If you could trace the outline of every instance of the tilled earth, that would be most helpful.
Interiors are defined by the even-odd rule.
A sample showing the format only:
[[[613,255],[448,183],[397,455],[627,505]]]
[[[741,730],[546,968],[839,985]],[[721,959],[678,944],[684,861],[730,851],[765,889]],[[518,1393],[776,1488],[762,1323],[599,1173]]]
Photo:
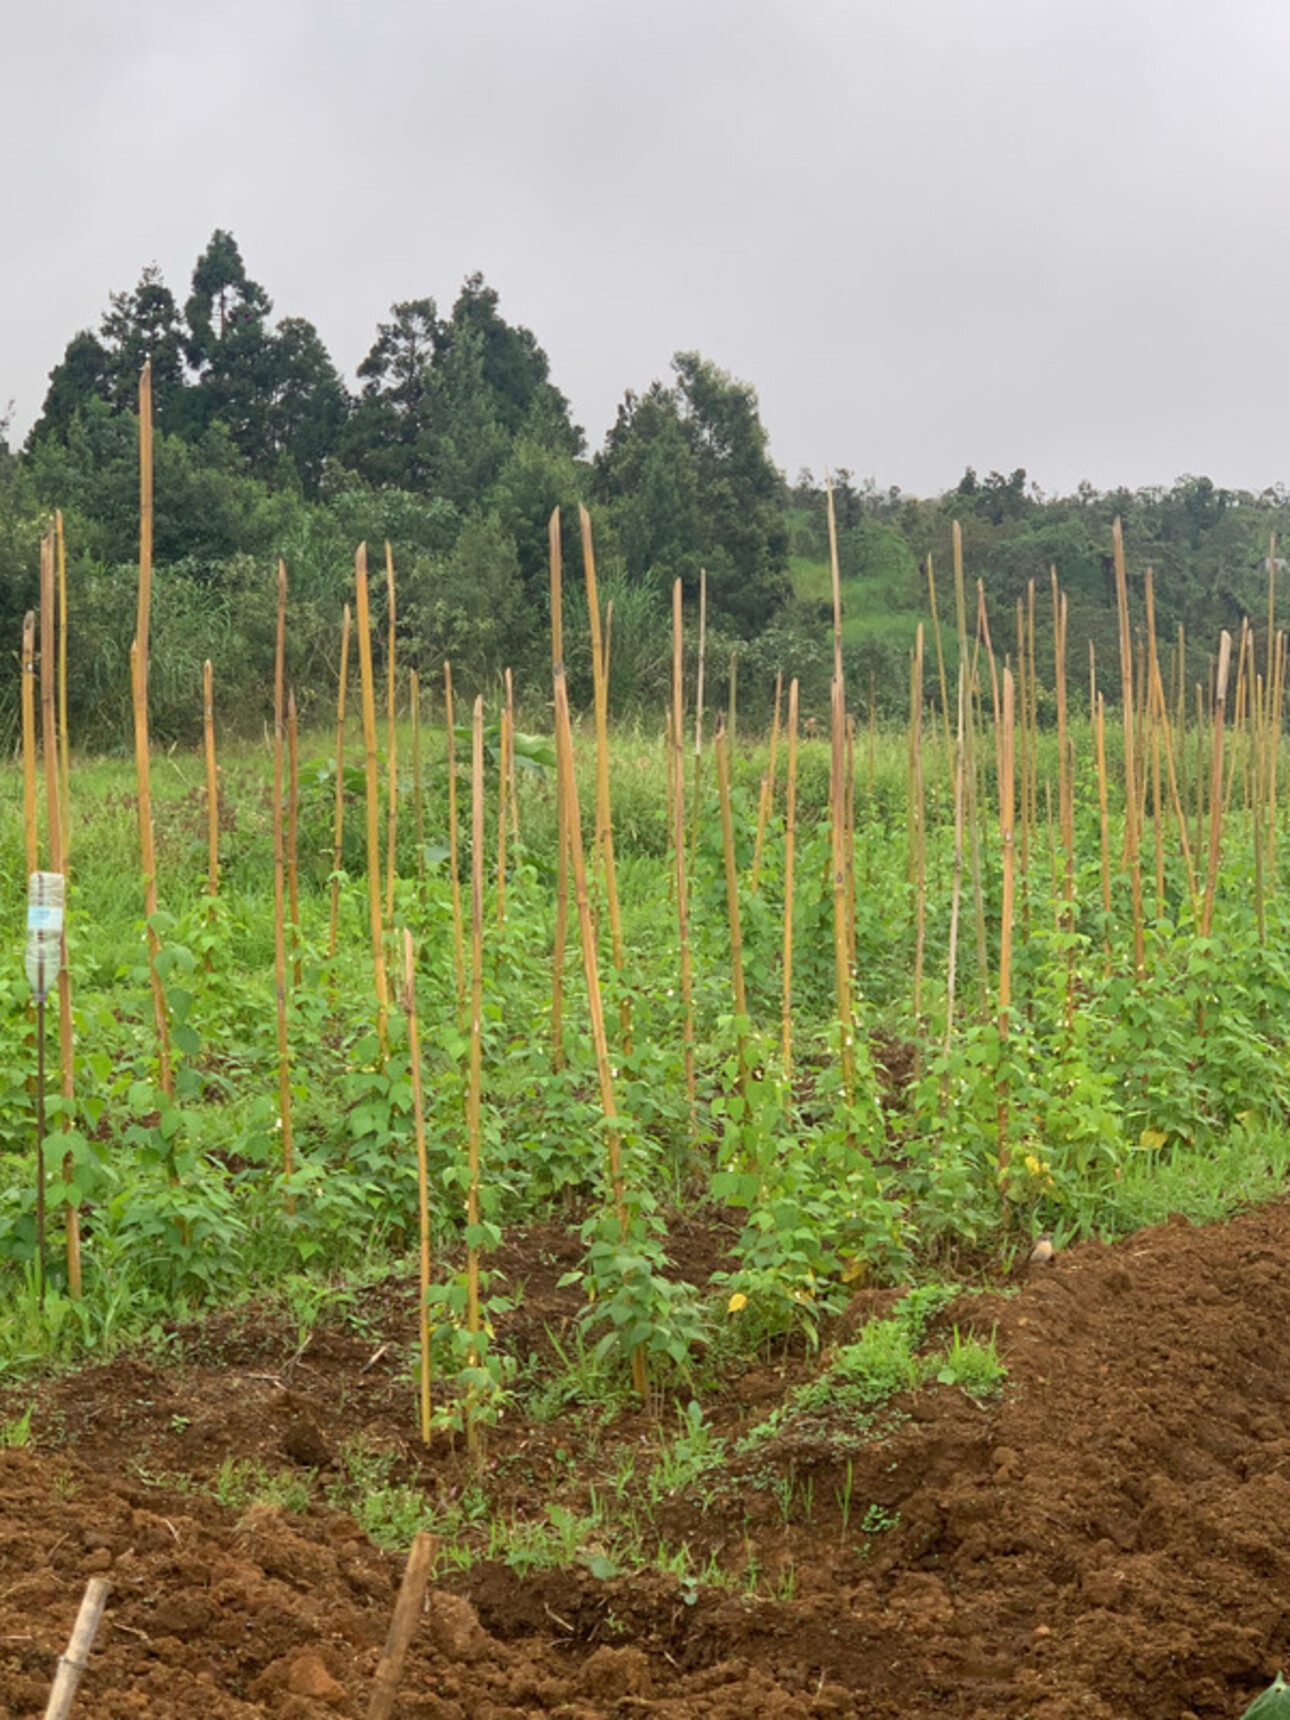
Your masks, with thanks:
[[[1135,1720],[1236,1716],[1290,1654],[1290,1208],[1272,1205],[1204,1230],[1175,1222],[1113,1246],[1085,1245],[1025,1271],[1006,1292],[962,1297],[939,1328],[994,1332],[1010,1375],[1002,1396],[982,1406],[944,1385],[898,1400],[881,1436],[862,1443],[837,1421],[797,1422],[657,1505],[653,1526],[724,1582],[705,1586],[660,1573],[594,1576],[592,1559],[522,1575],[498,1558],[460,1572],[443,1561],[405,1667],[396,1713],[411,1720],[519,1720],[520,1716],[658,1715],[664,1720],[866,1716]],[[4,1395],[0,1422],[33,1405],[28,1444],[0,1451],[0,1720],[39,1714],[89,1576],[111,1581],[108,1607],[74,1713],[117,1720],[309,1720],[364,1713],[404,1563],[325,1500],[349,1445],[384,1454],[385,1473],[445,1507],[474,1487],[490,1518],[543,1521],[553,1501],[576,1513],[637,1454],[645,1466],[661,1435],[639,1410],[504,1423],[491,1440],[478,1481],[460,1451],[417,1445],[407,1357],[414,1316],[407,1291],[390,1287],[306,1331],[266,1309],[240,1309],[178,1332],[170,1346]],[[557,1280],[579,1254],[575,1238],[540,1226],[502,1260],[523,1293],[507,1342],[540,1355],[578,1306]],[[728,1449],[828,1357],[734,1374],[704,1404]],[[209,1489],[230,1457],[300,1475],[307,1509],[219,1505]],[[697,1226],[683,1266],[699,1282],[721,1245]],[[868,1292],[833,1338],[839,1343],[891,1300]]]

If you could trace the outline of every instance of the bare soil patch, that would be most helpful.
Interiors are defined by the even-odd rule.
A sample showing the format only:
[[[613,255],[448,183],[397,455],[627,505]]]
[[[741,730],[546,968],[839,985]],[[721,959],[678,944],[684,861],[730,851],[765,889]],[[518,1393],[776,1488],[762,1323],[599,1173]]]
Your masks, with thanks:
[[[981,1407],[952,1387],[934,1387],[897,1402],[878,1439],[860,1440],[841,1421],[795,1422],[660,1507],[669,1542],[726,1573],[727,1585],[708,1587],[653,1573],[597,1578],[585,1566],[521,1575],[499,1560],[441,1575],[408,1660],[398,1713],[412,1720],[516,1720],[519,1715],[659,1715],[663,1720],[963,1716],[970,1720],[1175,1720],[1235,1716],[1290,1656],[1290,1208],[1274,1205],[1204,1230],[1174,1222],[1112,1247],[1089,1244],[1027,1271],[1006,1292],[962,1297],[940,1324],[996,1334],[1011,1377],[1002,1397]],[[447,1501],[473,1481],[463,1452],[415,1441],[411,1291],[390,1284],[307,1332],[268,1309],[242,1308],[178,1332],[171,1347],[5,1392],[0,1419],[33,1404],[31,1444],[0,1452],[0,1720],[39,1713],[88,1576],[106,1574],[113,1594],[76,1713],[113,1720],[297,1720],[362,1713],[404,1560],[369,1543],[352,1517],[321,1502],[349,1442],[388,1453],[390,1476]],[[509,1418],[490,1440],[483,1481],[491,1512],[541,1518],[552,1500],[576,1508],[591,1487],[610,1485],[627,1448],[649,1455],[659,1437],[647,1415],[630,1408],[605,1425],[572,1413],[538,1423]],[[508,1340],[535,1351],[576,1317],[577,1293],[557,1281],[578,1257],[576,1238],[546,1225],[509,1245],[500,1265],[524,1291]],[[828,1359],[799,1357],[742,1368],[708,1391],[704,1408],[731,1444]],[[226,1459],[296,1470],[312,1491],[307,1510],[223,1507],[207,1492]],[[725,1245],[718,1228],[681,1239],[687,1267],[718,1266]],[[884,1305],[872,1292],[837,1337]]]

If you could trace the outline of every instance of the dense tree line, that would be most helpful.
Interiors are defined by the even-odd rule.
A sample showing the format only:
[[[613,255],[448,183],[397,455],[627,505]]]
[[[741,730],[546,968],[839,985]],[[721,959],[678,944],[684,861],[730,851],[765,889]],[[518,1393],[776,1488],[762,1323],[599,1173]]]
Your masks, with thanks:
[[[137,554],[137,391],[144,360],[152,360],[156,481],[153,701],[158,732],[184,733],[196,719],[191,695],[203,656],[213,658],[229,710],[259,721],[267,679],[273,560],[284,555],[291,575],[294,670],[304,702],[329,686],[356,541],[391,542],[399,578],[402,660],[436,676],[449,656],[464,690],[486,685],[507,665],[534,687],[547,678],[548,520],[553,506],[564,509],[571,580],[578,573],[577,505],[592,510],[605,600],[614,599],[615,685],[621,696],[649,683],[664,652],[656,628],[676,574],[693,595],[706,565],[715,624],[743,636],[763,627],[789,593],[783,480],[770,461],[753,391],[692,352],[677,354],[674,380],[627,396],[604,449],[591,458],[535,334],[504,319],[496,290],[474,274],[444,315],[430,296],[394,303],[357,368],[358,389],[351,394],[312,323],[295,315],[275,320],[268,290],[249,275],[233,235],[217,231],[196,263],[183,305],[152,266],[132,290],[114,293],[97,329],[77,332],[51,375],[42,411],[20,451],[9,449],[0,424],[0,623],[12,639],[34,597],[37,534],[53,507],[65,513],[73,603],[73,709],[104,734],[123,728],[128,708],[129,603]]]
[[[701,568],[708,574],[711,699],[724,700],[726,665],[738,654],[741,710],[757,722],[766,716],[776,671],[801,677],[805,710],[825,711],[830,661],[825,487],[807,471],[790,487],[772,464],[754,390],[693,352],[677,353],[670,378],[626,394],[602,448],[590,454],[535,334],[504,319],[496,290],[472,274],[445,315],[430,296],[393,303],[349,389],[312,323],[297,315],[275,319],[269,292],[249,275],[233,235],[217,231],[195,265],[182,306],[153,266],[132,290],[113,293],[97,329],[75,333],[51,376],[42,412],[21,449],[10,448],[0,419],[0,626],[16,648],[23,612],[34,604],[38,535],[55,506],[65,515],[72,597],[71,692],[75,722],[101,738],[128,732],[128,662],[138,537],[137,377],[150,358],[157,433],[153,701],[158,734],[184,735],[196,727],[200,662],[213,658],[226,714],[249,725],[263,718],[271,664],[273,564],[281,554],[290,567],[292,671],[303,708],[330,701],[355,543],[391,544],[399,575],[401,660],[434,681],[449,656],[463,691],[489,687],[507,665],[539,705],[548,682],[548,516],[563,508],[574,693],[586,694],[587,638],[579,638],[577,504],[592,511],[604,601],[614,601],[610,694],[618,708],[656,712],[667,682],[669,588],[678,576],[693,612]],[[845,656],[854,697],[903,713],[914,626],[928,611],[928,557],[934,558],[950,676],[954,676],[950,522],[962,525],[973,612],[980,577],[997,650],[1015,652],[1017,603],[1035,580],[1040,675],[1050,646],[1049,569],[1055,565],[1071,605],[1070,674],[1077,693],[1091,641],[1102,686],[1116,696],[1118,652],[1109,556],[1111,520],[1123,518],[1137,611],[1146,566],[1154,568],[1158,634],[1168,642],[1184,627],[1198,676],[1220,628],[1265,615],[1268,532],[1290,537],[1290,497],[1224,490],[1197,476],[1164,489],[1044,496],[1021,469],[979,477],[970,467],[951,492],[925,499],[835,473],[833,489],[848,607]]]

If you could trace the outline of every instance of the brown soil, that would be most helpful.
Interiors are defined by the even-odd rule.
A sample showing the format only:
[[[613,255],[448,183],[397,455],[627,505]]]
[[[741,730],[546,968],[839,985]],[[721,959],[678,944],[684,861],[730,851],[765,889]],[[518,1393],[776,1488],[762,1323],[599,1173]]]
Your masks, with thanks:
[[[711,1587],[657,1574],[596,1578],[586,1566],[520,1575],[500,1561],[441,1572],[405,1667],[397,1713],[413,1720],[514,1720],[536,1714],[761,1720],[835,1716],[1154,1720],[1235,1716],[1290,1656],[1290,1209],[1270,1206],[1213,1229],[1173,1223],[1113,1247],[1087,1245],[1019,1275],[1012,1293],[964,1297],[941,1324],[996,1333],[1011,1376],[1002,1398],[981,1408],[948,1386],[898,1402],[882,1436],[864,1442],[842,1416],[796,1422],[659,1506],[656,1529],[727,1580]],[[237,1310],[176,1333],[170,1346],[46,1382],[35,1389],[31,1444],[0,1452],[0,1720],[39,1714],[88,1576],[106,1574],[113,1592],[75,1714],[125,1720],[302,1720],[363,1713],[403,1564],[322,1500],[348,1442],[385,1454],[389,1474],[446,1505],[473,1481],[462,1453],[416,1445],[407,1355],[413,1307],[406,1291],[388,1286],[306,1333],[268,1309]],[[515,1414],[492,1436],[481,1480],[492,1514],[541,1520],[552,1500],[581,1511],[592,1487],[612,1488],[629,1451],[646,1463],[660,1436],[638,1409],[609,1421],[571,1411],[537,1423]],[[579,1250],[561,1230],[541,1226],[501,1259],[523,1297],[503,1341],[540,1357],[577,1311],[576,1293],[557,1283]],[[821,1363],[798,1358],[726,1377],[704,1402],[713,1426],[732,1443]],[[228,1457],[298,1474],[313,1491],[302,1515],[263,1505],[232,1510],[205,1492]],[[718,1265],[726,1239],[693,1230],[677,1247],[694,1275]],[[887,1307],[870,1291],[841,1334]],[[32,1403],[32,1386],[0,1402],[0,1421]]]

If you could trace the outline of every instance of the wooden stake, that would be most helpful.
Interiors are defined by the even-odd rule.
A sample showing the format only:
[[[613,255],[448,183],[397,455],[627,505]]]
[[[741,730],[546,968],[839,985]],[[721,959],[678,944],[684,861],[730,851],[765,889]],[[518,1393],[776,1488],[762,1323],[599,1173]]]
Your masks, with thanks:
[[[377,756],[375,704],[366,555],[366,544],[360,544],[356,556],[356,614],[358,635],[366,782],[366,821],[370,932],[377,1006],[377,1031],[382,1063],[388,1050],[388,990],[383,938],[379,819],[379,770]]]
[[[351,621],[350,605],[346,603],[343,609],[341,647],[337,707],[336,755],[335,759],[336,783],[334,814],[332,870],[330,903],[329,960],[337,955],[340,876],[342,860],[345,794],[344,789],[344,756],[346,699]]]

